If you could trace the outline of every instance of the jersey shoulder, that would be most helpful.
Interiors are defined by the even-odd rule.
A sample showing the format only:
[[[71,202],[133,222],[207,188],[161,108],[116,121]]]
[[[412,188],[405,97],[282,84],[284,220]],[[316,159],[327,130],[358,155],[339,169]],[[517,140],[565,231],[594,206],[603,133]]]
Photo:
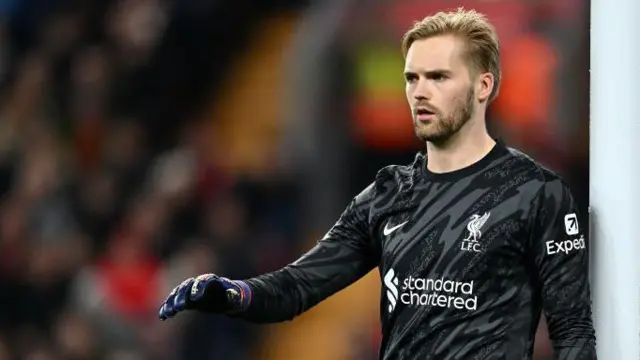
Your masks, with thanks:
[[[508,147],[507,149],[515,169],[518,168],[527,172],[532,180],[539,181],[541,185],[545,183],[558,181],[563,182],[562,177],[558,174],[535,160],[532,157],[518,149]]]
[[[384,167],[378,171],[373,182],[369,184],[366,188],[355,197],[355,204],[360,208],[373,206],[382,211],[388,211],[400,206],[407,206],[408,196],[419,174],[420,165],[425,159],[423,154],[418,153],[413,163],[406,165],[389,165]]]
[[[402,192],[410,189],[416,181],[417,177],[419,176],[420,166],[424,166],[426,157],[424,153],[418,153],[412,163],[403,165],[389,165],[384,167],[377,172],[374,183],[378,193]]]
[[[526,169],[525,171],[526,175],[515,170],[513,176],[525,176],[526,180],[521,188],[522,193],[528,194],[533,202],[547,196],[558,197],[566,193],[571,193],[570,187],[564,179],[557,173],[536,161],[533,158],[521,151],[513,148],[508,148],[512,161],[517,164],[514,168]]]

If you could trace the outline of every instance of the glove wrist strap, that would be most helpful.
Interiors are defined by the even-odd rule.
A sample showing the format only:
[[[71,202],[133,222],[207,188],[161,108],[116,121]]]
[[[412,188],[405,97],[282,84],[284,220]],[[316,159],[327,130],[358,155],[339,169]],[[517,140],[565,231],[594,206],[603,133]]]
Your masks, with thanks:
[[[251,301],[252,295],[252,293],[250,288],[248,284],[243,281],[234,281],[235,284],[241,289],[241,293],[240,310],[242,311],[246,310],[249,306]]]
[[[226,284],[225,288],[229,289],[226,292],[228,308],[224,313],[227,315],[235,315],[240,313],[244,311],[249,307],[251,300],[252,295],[251,290],[248,284],[243,281],[233,280],[221,277],[222,282]],[[231,293],[229,292],[230,288],[231,289],[235,290]]]

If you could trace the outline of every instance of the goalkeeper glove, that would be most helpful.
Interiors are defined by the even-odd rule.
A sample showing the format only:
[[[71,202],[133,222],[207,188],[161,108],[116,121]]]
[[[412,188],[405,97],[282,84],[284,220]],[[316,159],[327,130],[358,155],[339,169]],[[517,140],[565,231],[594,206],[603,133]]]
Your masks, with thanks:
[[[187,279],[173,289],[161,306],[158,315],[161,320],[165,320],[174,316],[179,312],[186,310],[195,310],[203,312],[231,315],[239,313],[247,307],[249,303],[251,295],[248,285],[240,281],[233,281],[226,278],[217,276],[213,274],[205,274],[197,277]]]

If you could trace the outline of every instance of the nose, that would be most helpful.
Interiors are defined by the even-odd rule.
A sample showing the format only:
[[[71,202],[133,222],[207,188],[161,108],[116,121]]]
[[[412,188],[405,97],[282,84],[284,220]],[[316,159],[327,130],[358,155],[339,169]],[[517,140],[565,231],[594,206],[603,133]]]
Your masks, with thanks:
[[[417,82],[414,87],[413,96],[415,100],[430,100],[432,96],[432,91],[430,88],[429,81],[421,77]]]

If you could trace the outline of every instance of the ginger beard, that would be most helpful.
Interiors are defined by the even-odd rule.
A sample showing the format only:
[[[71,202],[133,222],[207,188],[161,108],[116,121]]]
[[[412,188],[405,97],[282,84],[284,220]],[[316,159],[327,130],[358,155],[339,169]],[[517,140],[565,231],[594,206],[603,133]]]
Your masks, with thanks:
[[[435,119],[425,122],[418,120],[416,107],[427,104],[417,102],[412,109],[412,114],[416,136],[422,141],[434,143],[440,143],[444,142],[459,131],[471,118],[475,110],[475,92],[473,86],[470,86],[464,96],[454,99],[454,107],[449,113],[445,114],[438,108],[432,106],[435,111]]]

